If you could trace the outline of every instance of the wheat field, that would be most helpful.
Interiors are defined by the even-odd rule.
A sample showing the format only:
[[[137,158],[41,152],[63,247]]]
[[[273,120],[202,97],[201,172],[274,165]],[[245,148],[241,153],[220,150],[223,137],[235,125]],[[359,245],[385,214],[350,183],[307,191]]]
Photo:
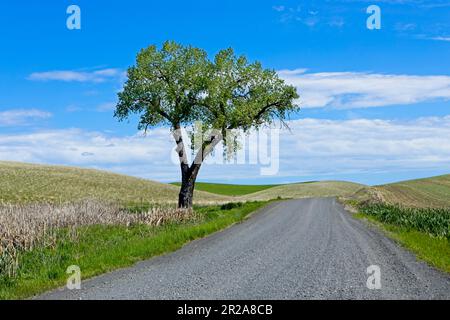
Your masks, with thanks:
[[[9,203],[55,203],[60,204],[68,202],[74,202],[89,199],[122,203],[152,203],[173,204],[177,202],[179,190],[178,186],[97,170],[70,167],[29,164],[9,162],[0,162],[0,202]],[[229,202],[264,201],[281,198],[333,197],[352,194],[365,186],[355,183],[336,181],[324,181],[307,183],[281,185],[269,188],[261,191],[243,195],[223,195],[197,190],[194,197],[194,203],[200,205],[221,204]]]
[[[95,199],[103,201],[110,201],[124,203],[177,203],[179,187],[148,180],[102,171],[90,169],[84,169],[72,167],[42,165],[8,162],[0,162],[0,202],[9,203],[59,203],[74,202],[89,199]],[[198,191],[194,195],[197,204],[224,203],[229,201],[229,197]]]
[[[359,201],[369,201],[373,200],[378,202],[414,208],[450,208],[450,175],[444,175],[423,179],[418,179],[383,185],[365,188],[357,192],[352,198]]]

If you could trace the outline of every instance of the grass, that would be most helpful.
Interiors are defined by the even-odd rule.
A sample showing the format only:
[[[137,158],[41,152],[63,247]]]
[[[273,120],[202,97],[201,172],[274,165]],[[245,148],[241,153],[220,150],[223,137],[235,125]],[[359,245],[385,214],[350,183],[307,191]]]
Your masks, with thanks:
[[[205,191],[211,193],[229,196],[240,196],[254,193],[260,191],[272,188],[279,185],[243,185],[227,184],[223,184],[205,183],[197,182],[196,185],[196,190]],[[173,183],[173,185],[180,186],[180,183]]]
[[[137,178],[96,170],[57,166],[40,165],[9,162],[0,162],[0,202],[13,203],[34,203],[38,202],[55,203],[74,202],[87,199],[92,199],[125,203],[145,203],[149,202],[164,203],[175,203],[178,198],[179,188],[175,186]],[[199,191],[195,195],[195,202],[200,203],[224,203],[230,201],[226,197]]]
[[[355,216],[375,223],[391,237],[406,248],[415,253],[418,258],[443,271],[450,273],[450,175],[444,175],[435,177],[407,181],[361,189],[352,196],[348,197],[352,205],[360,208],[360,213]]]
[[[25,298],[64,285],[67,279],[66,270],[69,265],[78,265],[81,269],[83,279],[91,277],[123,267],[129,266],[138,261],[179,249],[186,243],[195,239],[200,238],[243,220],[251,213],[265,205],[267,202],[251,202],[243,204],[230,205],[230,209],[225,210],[219,206],[196,207],[197,219],[180,223],[174,222],[158,226],[151,226],[139,224],[129,226],[119,225],[95,225],[78,227],[76,240],[70,236],[67,229],[61,229],[56,242],[51,246],[37,246],[30,250],[22,253],[19,258],[20,267],[15,277],[0,277],[0,299],[16,299]]]
[[[450,241],[444,238],[435,237],[423,232],[418,231],[410,228],[403,227],[381,222],[375,217],[367,214],[359,213],[354,217],[368,221],[382,230],[391,238],[407,249],[408,249],[414,253],[418,259],[425,261],[436,268],[448,273],[450,273]]]
[[[50,247],[56,246],[62,236],[60,230],[65,228],[72,239],[77,239],[78,233],[78,228],[92,225],[117,226],[121,225],[126,226],[141,224],[149,226],[157,226],[171,222],[185,222],[196,218],[196,213],[192,210],[178,209],[174,206],[145,208],[145,210],[130,210],[117,205],[92,201],[84,201],[80,203],[71,203],[62,205],[40,204],[14,205],[0,205],[0,276],[15,277],[21,266],[20,257],[22,253],[27,252],[39,246]]]
[[[416,257],[445,272],[450,273],[450,208],[426,208],[415,206],[405,206],[397,204],[392,204],[384,202],[379,198],[375,199],[371,198],[368,202],[366,198],[364,201],[354,199],[345,201],[346,204],[357,209],[358,214],[353,215],[357,218],[365,220],[375,225],[385,232],[390,237],[396,241],[401,245],[414,253]]]
[[[388,234],[392,238],[406,248],[412,251],[418,258],[443,271],[450,273],[450,175],[413,180],[378,186],[362,188],[353,195],[343,198],[346,203],[353,207],[357,207],[359,211],[356,217],[367,220],[375,224]]]
[[[450,241],[450,209],[420,208],[408,208],[386,204],[378,203],[374,204],[365,204],[358,206],[361,213],[371,216],[382,222],[411,230],[415,230],[435,237],[444,238]]]

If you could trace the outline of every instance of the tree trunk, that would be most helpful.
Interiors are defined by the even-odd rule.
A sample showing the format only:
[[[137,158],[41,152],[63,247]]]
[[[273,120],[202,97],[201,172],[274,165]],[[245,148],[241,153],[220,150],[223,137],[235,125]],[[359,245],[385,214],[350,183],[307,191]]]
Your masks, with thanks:
[[[177,145],[176,151],[179,157],[181,170],[182,180],[179,196],[178,207],[190,209],[193,205],[193,198],[196,180],[203,161],[212,151],[217,144],[221,141],[222,135],[219,133],[211,137],[211,139],[206,146],[202,146],[195,158],[193,164],[189,166],[183,141],[180,124],[175,123],[174,126],[173,136]]]
[[[195,165],[191,168],[187,165],[181,165],[182,177],[182,182],[180,191],[179,196],[178,207],[181,208],[188,209],[192,208],[193,204],[193,198],[194,194],[195,184],[198,174],[201,165]]]
[[[182,183],[180,192],[179,194],[178,207],[181,208],[187,209],[192,208],[193,204],[193,194],[195,186],[195,182],[188,181]]]

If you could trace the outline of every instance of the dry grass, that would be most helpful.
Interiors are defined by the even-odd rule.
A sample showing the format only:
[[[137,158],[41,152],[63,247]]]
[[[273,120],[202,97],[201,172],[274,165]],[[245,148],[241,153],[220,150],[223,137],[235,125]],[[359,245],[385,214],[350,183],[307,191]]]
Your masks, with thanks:
[[[116,205],[102,203],[94,201],[85,201],[83,202],[58,206],[51,204],[5,205],[0,205],[0,276],[14,277],[19,265],[19,254],[25,251],[30,251],[37,246],[50,247],[54,246],[57,242],[62,229],[67,229],[65,236],[69,235],[72,240],[76,240],[79,228],[84,226],[101,225],[112,225],[129,226],[139,224],[155,226],[170,222],[181,222],[193,219],[195,215],[192,210],[183,210],[172,207],[158,208],[152,208],[147,211],[135,213],[131,213]]]

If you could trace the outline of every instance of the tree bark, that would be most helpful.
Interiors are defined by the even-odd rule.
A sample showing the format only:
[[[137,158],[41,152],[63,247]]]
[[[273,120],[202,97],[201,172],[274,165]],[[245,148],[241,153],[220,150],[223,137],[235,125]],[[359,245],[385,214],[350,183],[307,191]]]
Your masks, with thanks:
[[[201,147],[191,166],[189,166],[181,131],[181,126],[177,123],[174,127],[173,135],[177,146],[176,150],[179,156],[182,179],[178,203],[178,208],[190,209],[193,205],[193,199],[196,180],[202,164],[204,160],[212,151],[217,144],[222,140],[222,136],[219,134],[215,136],[211,137],[211,139],[206,145]]]
[[[192,208],[193,204],[193,200],[195,185],[198,174],[201,165],[196,165],[193,167],[189,168],[189,166],[182,166],[181,170],[182,172],[182,182],[180,192],[179,194],[178,207],[186,209]]]

